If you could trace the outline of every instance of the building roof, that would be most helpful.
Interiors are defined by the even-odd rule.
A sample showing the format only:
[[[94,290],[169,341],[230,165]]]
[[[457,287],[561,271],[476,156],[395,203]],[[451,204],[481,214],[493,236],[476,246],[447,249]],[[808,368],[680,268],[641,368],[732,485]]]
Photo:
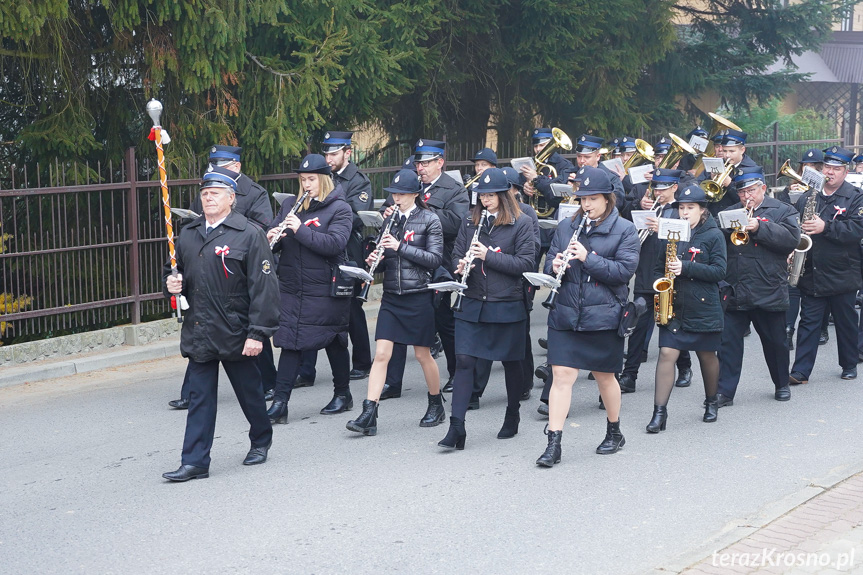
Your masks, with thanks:
[[[809,51],[797,56],[792,57],[792,62],[797,67],[797,72],[810,74],[808,82],[847,83],[863,83],[863,32],[834,32],[830,40],[824,43],[818,53]],[[778,61],[768,68],[767,73],[777,72],[787,68],[784,63]]]

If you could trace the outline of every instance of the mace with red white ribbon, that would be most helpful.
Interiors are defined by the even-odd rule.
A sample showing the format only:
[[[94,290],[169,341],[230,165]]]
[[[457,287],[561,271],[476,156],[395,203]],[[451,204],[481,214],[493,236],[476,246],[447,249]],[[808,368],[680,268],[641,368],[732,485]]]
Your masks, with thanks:
[[[162,196],[166,233],[172,273],[175,278],[178,274],[174,242],[174,237],[171,216],[170,202],[165,164],[164,165],[163,142],[170,142],[167,132],[163,131],[159,121],[163,108],[162,104],[157,99],[151,99],[146,106],[147,112],[154,124],[148,137],[155,143]],[[177,321],[182,324],[181,295],[171,297],[172,305],[176,310]]]

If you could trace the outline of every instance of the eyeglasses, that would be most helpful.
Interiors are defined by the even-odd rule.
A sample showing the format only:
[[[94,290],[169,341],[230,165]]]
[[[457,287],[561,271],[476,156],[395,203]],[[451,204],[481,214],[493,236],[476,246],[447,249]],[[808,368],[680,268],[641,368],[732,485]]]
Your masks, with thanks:
[[[431,160],[419,161],[415,161],[414,164],[417,167],[427,167],[433,162],[437,162],[436,158]]]

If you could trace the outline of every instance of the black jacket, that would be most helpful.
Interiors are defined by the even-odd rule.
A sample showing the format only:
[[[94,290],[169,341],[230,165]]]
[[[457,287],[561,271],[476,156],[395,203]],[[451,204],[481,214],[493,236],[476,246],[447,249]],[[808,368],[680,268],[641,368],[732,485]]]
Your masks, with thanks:
[[[726,276],[726,258],[725,239],[712,216],[708,214],[707,219],[693,230],[689,242],[678,242],[677,254],[682,263],[681,275],[675,278],[673,303],[674,319],[667,327],[673,331],[680,329],[690,332],[721,332],[723,328],[723,317],[718,284]],[[661,240],[661,255],[655,262],[655,270],[654,274],[656,278],[665,276],[667,240]]]
[[[198,362],[205,362],[214,360],[237,361],[246,358],[242,354],[246,339],[263,341],[273,335],[278,327],[278,287],[271,253],[265,236],[262,230],[234,211],[207,237],[205,216],[197,218],[187,225],[177,241],[176,257],[178,270],[183,276],[183,292],[190,306],[185,315],[181,333],[181,354]],[[163,273],[163,282],[170,274],[169,262]],[[217,251],[227,250],[223,257]],[[165,285],[164,294],[170,296]]]
[[[737,192],[737,185],[732,182],[727,188],[725,193],[720,201],[708,203],[708,209],[714,217],[721,211],[728,209],[732,205],[736,204],[740,202],[739,196]],[[743,158],[731,173],[732,180],[739,169],[747,167],[757,167],[757,165],[748,155],[744,154]],[[705,180],[708,174],[705,171],[701,176],[700,181]]]
[[[432,210],[415,208],[410,213],[404,226],[394,225],[391,229],[391,235],[401,240],[397,251],[386,249],[382,263],[384,274],[383,289],[388,292],[402,294],[426,291],[434,270],[440,266],[443,254],[443,237],[440,220]],[[394,217],[400,217],[397,209]]]
[[[728,241],[731,230],[722,230],[726,238],[727,264],[726,282],[733,287],[733,294],[729,297],[727,309],[734,310],[762,309],[768,311],[785,311],[789,304],[787,285],[787,256],[798,246],[800,238],[799,217],[794,207],[766,196],[760,207],[754,211],[754,217],[759,219],[759,230],[749,233],[750,239],[748,244],[737,246]],[[738,203],[728,209],[742,208],[742,204]]]
[[[573,163],[555,151],[549,158],[546,163],[555,168],[557,175],[553,179],[550,174],[546,175],[538,174],[533,183],[536,191],[544,197],[548,205],[556,207],[561,202],[562,198],[554,196],[551,191],[551,183],[568,183],[569,175],[577,170]]]
[[[345,250],[351,230],[353,216],[349,205],[345,202],[341,187],[337,186],[323,201],[310,204],[308,211],[300,210],[297,215],[302,223],[296,233],[288,229],[285,236],[272,248],[280,253],[278,269],[281,309],[279,329],[274,338],[275,346],[292,350],[315,350],[324,348],[338,336],[347,344],[347,335],[350,298],[336,298],[330,296],[333,266],[346,262]],[[296,196],[285,199],[275,222],[281,223],[297,200]]]
[[[535,264],[535,241],[531,217],[521,213],[514,223],[507,225],[494,225],[490,231],[487,225],[480,231],[479,242],[489,247],[485,260],[474,259],[474,267],[470,272],[465,296],[472,299],[484,301],[521,301],[524,297],[521,273],[533,271]],[[471,219],[466,217],[456,240],[452,258],[454,272],[459,259],[464,258],[476,229]]]
[[[239,213],[264,230],[269,229],[273,216],[273,208],[267,191],[244,174],[241,174],[237,180],[236,201],[233,211]],[[202,214],[202,206],[200,195],[197,195],[194,200],[190,209],[197,213]]]
[[[372,210],[374,201],[369,178],[359,170],[353,162],[349,162],[341,174],[334,173],[332,175],[335,186],[341,185],[346,200],[353,212],[353,220],[352,233],[346,248],[349,259],[360,265],[364,257],[362,245],[364,224],[357,212]]]
[[[857,291],[861,284],[861,267],[860,242],[863,237],[863,193],[847,181],[835,192],[827,197],[819,192],[816,205],[816,211],[825,222],[824,233],[812,235],[813,244],[807,255],[801,277],[798,284],[800,291],[806,295],[821,297],[842,294]],[[808,197],[814,192],[810,190],[800,196],[796,205],[798,213],[802,216]]]
[[[424,192],[424,198],[427,205],[439,218],[443,234],[444,245],[442,266],[450,268],[449,258],[462,221],[467,214],[470,203],[470,197],[463,185],[443,172],[436,182]],[[393,204],[390,196],[384,203],[383,209]]]
[[[585,263],[573,259],[564,276],[555,307],[548,315],[548,327],[559,330],[588,331],[614,330],[618,328],[620,315],[628,295],[628,283],[635,271],[638,262],[639,244],[637,232],[632,223],[622,218],[615,207],[610,216],[586,233],[582,232],[579,241],[589,250]],[[552,267],[554,255],[564,252],[582,218],[580,214],[574,222],[572,217],[561,221],[557,228],[545,266],[545,273],[553,275]]]
[[[519,207],[523,214],[527,215],[531,220],[535,244],[535,261],[538,257],[541,250],[541,230],[538,221],[538,217],[534,209],[529,205],[519,201]],[[534,269],[530,270],[534,272]],[[536,261],[534,263],[536,266]]]

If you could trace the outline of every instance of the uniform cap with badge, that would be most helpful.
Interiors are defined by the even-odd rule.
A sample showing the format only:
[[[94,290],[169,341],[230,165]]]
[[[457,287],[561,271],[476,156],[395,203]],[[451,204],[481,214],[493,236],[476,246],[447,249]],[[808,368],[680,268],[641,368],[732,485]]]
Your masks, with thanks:
[[[301,161],[300,167],[296,169],[296,173],[314,173],[328,175],[332,174],[332,169],[327,163],[324,157],[319,154],[307,154]]]
[[[544,128],[535,128],[532,133],[532,143],[535,145],[539,144],[543,144],[547,142],[553,138],[552,129],[543,127]]]
[[[215,166],[227,164],[233,162],[241,162],[241,155],[242,149],[241,147],[222,145],[215,145],[210,148],[209,157],[209,162]]]
[[[489,168],[484,171],[478,181],[474,190],[477,194],[506,192],[512,187],[504,171],[498,168]]]
[[[677,206],[682,203],[696,203],[703,206],[709,204],[710,200],[706,195],[704,190],[698,184],[692,184],[679,191],[676,199],[673,205]]]
[[[617,149],[621,153],[627,153],[636,150],[636,139],[632,137],[628,136],[623,137],[615,140]]]
[[[724,147],[742,146],[745,145],[748,134],[744,132],[732,129],[729,129],[725,131],[720,143]]]
[[[406,169],[402,169],[394,176],[390,186],[384,188],[384,191],[391,193],[405,194],[410,193],[419,193],[421,190],[421,183],[415,171]]]
[[[240,174],[222,167],[210,165],[202,177],[200,187],[202,190],[206,188],[218,188],[227,189],[233,192],[237,191],[237,184],[236,180]]]
[[[684,170],[674,169],[656,169],[654,172],[652,182],[655,190],[663,190],[671,187],[674,185],[679,184],[679,182],[684,173]]]
[[[756,184],[765,184],[766,182],[763,170],[760,166],[752,166],[748,167],[740,168],[732,180],[736,187],[738,192],[746,188]]]
[[[613,192],[613,186],[610,179],[605,171],[599,168],[585,166],[577,172],[576,179],[580,184],[574,195],[581,197],[599,194],[608,194]]]
[[[815,148],[805,151],[799,163],[823,163],[824,159],[824,153],[822,150]]]
[[[854,157],[854,153],[844,148],[837,146],[832,147],[824,150],[824,164],[834,166],[844,166],[850,163]]]
[[[325,133],[322,145],[322,152],[325,154],[332,153],[347,148],[351,147],[351,141],[353,132],[341,131],[329,131]]]
[[[670,139],[663,136],[654,146],[654,155],[664,155],[668,152],[671,147],[672,143]]]
[[[591,154],[598,151],[602,146],[604,139],[599,137],[586,134],[581,135],[575,143],[575,150],[577,154]]]
[[[486,161],[493,165],[493,166],[497,166],[498,160],[496,155],[494,151],[490,148],[484,148],[477,152],[471,160],[471,161],[476,162],[482,160]]]
[[[515,169],[511,167],[503,167],[502,170],[511,186],[515,186],[517,189],[522,190],[524,181],[522,174]]]
[[[413,162],[419,162],[431,160],[438,158],[442,158],[445,155],[446,143],[442,141],[419,139],[415,146],[414,151]]]

